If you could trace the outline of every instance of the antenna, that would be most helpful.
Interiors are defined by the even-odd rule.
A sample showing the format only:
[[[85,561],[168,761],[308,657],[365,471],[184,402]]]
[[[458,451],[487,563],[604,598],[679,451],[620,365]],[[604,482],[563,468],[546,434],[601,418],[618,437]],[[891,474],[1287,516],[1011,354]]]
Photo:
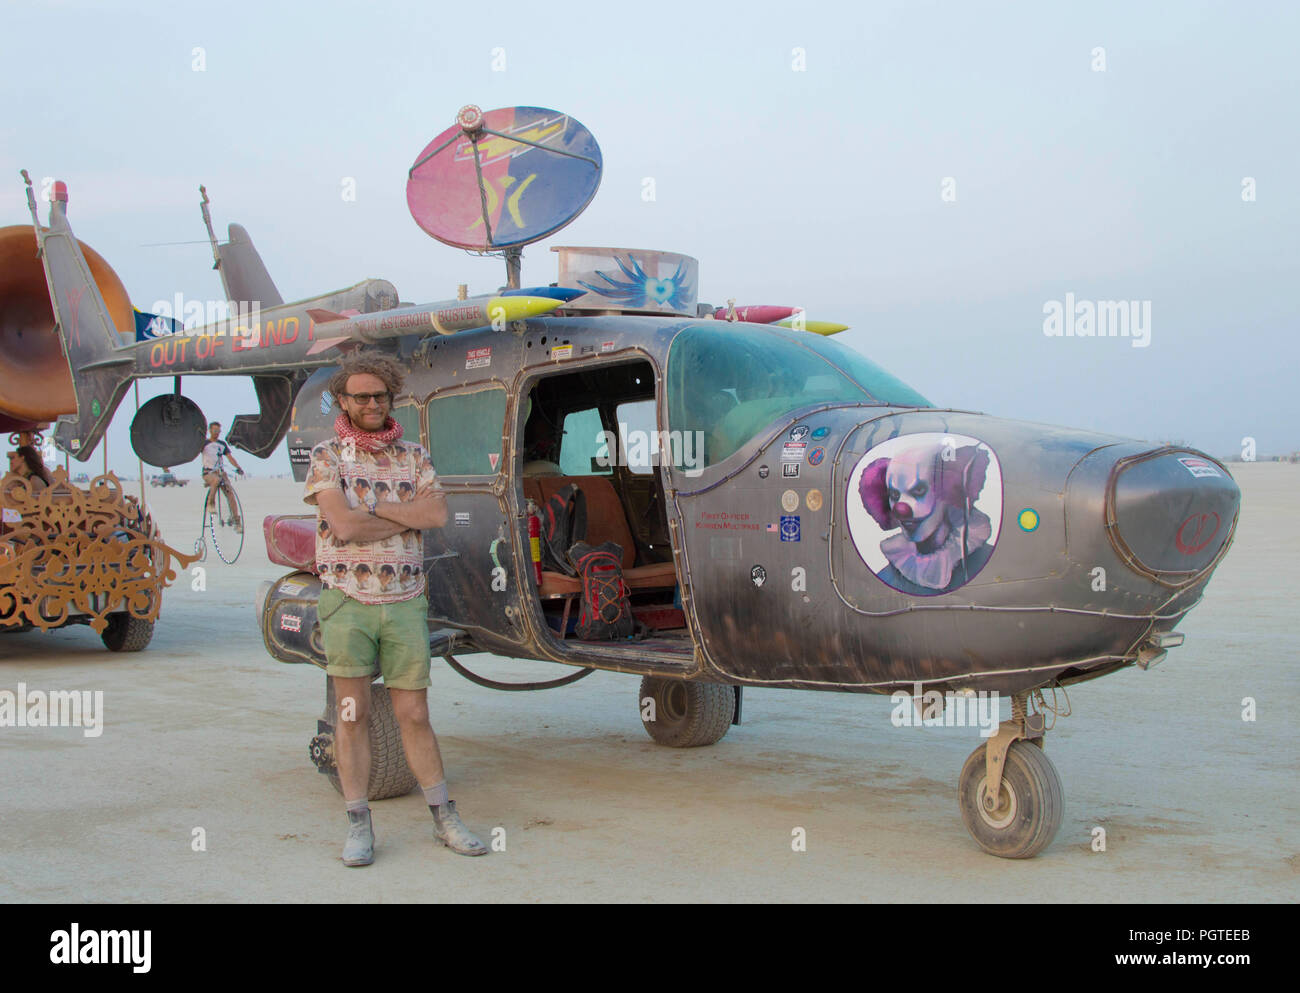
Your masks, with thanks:
[[[523,246],[552,235],[575,219],[589,204],[599,187],[602,169],[601,151],[590,131],[569,115],[539,107],[508,107],[485,112],[469,104],[458,112],[455,124],[435,137],[420,153],[408,172],[407,199],[410,214],[423,231],[443,243],[470,251],[504,254],[509,288],[519,288]]]

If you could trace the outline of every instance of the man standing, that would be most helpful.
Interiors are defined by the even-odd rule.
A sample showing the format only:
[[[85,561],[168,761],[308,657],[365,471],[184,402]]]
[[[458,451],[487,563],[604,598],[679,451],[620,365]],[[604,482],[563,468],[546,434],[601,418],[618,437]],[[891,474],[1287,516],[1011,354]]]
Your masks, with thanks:
[[[448,793],[438,745],[429,721],[427,697],[430,663],[421,530],[446,525],[446,502],[429,455],[418,443],[401,441],[402,427],[388,413],[404,379],[400,365],[384,355],[361,352],[347,356],[328,388],[342,410],[334,425],[336,437],[313,448],[303,500],[315,505],[327,528],[317,530],[315,561],[324,586],[317,606],[329,677],[333,680],[339,712],[335,750],[349,821],[349,832],[342,856],[346,866],[371,864],[374,840],[367,794],[371,758],[369,732],[370,683],[380,671],[392,699],[407,761],[421,786],[433,816],[436,840],[462,855],[484,855],[488,849],[462,822]],[[392,573],[394,580],[382,586],[373,577]],[[404,485],[415,495],[403,501],[397,497]],[[384,499],[377,499],[378,481],[384,481]]]
[[[244,474],[228,445],[220,439],[221,423],[212,421],[209,425],[209,437],[202,449],[202,479],[208,490],[205,505],[206,512],[210,515],[215,512],[215,495],[218,486],[229,488],[229,482],[224,476],[223,458],[228,458],[241,476]],[[236,529],[242,531],[242,521],[238,518],[234,500],[230,500],[231,512],[236,515],[231,522]]]

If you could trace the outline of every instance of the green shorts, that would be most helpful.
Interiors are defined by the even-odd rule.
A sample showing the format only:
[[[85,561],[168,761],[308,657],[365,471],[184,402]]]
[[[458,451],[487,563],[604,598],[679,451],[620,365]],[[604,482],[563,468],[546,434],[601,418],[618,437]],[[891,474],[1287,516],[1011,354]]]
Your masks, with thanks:
[[[430,659],[427,617],[428,601],[425,595],[395,603],[371,605],[359,602],[332,588],[323,588],[318,601],[318,616],[327,661],[326,674],[345,678],[372,677],[381,672],[387,687],[408,690],[419,690],[430,686]]]

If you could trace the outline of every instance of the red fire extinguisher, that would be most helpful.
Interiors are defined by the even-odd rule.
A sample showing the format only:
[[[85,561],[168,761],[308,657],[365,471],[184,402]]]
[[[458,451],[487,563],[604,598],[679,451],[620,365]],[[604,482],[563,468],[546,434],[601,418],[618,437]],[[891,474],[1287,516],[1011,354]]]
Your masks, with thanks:
[[[540,587],[542,580],[541,549],[541,523],[536,502],[529,498],[526,505],[529,541],[531,557],[535,572],[535,578]]]

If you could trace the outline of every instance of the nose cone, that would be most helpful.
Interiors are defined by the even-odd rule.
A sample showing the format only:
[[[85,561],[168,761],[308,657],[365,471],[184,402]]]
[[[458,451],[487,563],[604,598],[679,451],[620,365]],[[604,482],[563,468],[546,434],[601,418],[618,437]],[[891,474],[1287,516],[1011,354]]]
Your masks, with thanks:
[[[1232,539],[1240,502],[1240,491],[1223,465],[1200,453],[1184,450],[1160,449],[1120,459],[1112,468],[1106,492],[1105,521],[1113,546],[1131,569],[1163,584],[1177,587],[1191,581],[1215,562]]]

